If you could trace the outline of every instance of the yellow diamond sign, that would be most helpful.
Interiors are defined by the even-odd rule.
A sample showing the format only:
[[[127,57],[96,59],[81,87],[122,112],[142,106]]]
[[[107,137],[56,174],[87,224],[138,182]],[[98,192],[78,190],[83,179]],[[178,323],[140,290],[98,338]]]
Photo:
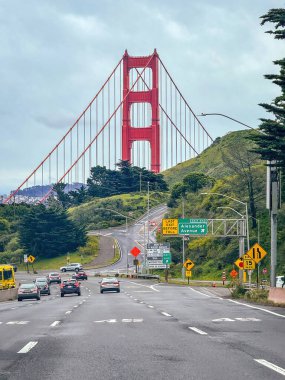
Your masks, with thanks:
[[[27,259],[30,263],[33,263],[35,261],[35,257],[31,255],[29,255]]]
[[[185,270],[189,271],[196,265],[189,259],[187,259],[184,263],[183,266],[187,269]]]
[[[254,263],[259,263],[267,254],[267,252],[257,243],[251,247],[247,253],[250,257],[252,259],[256,262]]]

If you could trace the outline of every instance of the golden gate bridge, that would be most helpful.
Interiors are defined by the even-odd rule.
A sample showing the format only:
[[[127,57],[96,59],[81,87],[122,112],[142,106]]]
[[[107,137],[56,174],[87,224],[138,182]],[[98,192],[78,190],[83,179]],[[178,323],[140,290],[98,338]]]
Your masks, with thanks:
[[[123,56],[95,96],[74,123],[49,153],[20,185],[2,203],[20,202],[20,195],[24,189],[38,186],[41,190],[41,195],[34,201],[41,204],[52,194],[54,185],[60,183],[66,184],[67,190],[75,183],[85,184],[90,173],[90,169],[95,166],[105,166],[109,169],[115,169],[119,160],[127,160],[132,164],[158,173],[197,156],[214,141],[198,119],[187,101],[178,88],[155,49],[151,56],[137,57],[130,56],[126,50]]]

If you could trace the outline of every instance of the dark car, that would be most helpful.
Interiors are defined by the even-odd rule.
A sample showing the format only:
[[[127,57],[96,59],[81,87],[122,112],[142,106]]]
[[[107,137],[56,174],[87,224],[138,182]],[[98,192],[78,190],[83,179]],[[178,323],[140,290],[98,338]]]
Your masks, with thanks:
[[[18,269],[16,264],[14,263],[11,263],[7,264],[13,266],[14,270],[14,272],[17,272],[17,268]]]
[[[61,297],[64,297],[65,294],[72,294],[74,293],[78,295],[79,296],[81,295],[80,282],[79,282],[75,279],[66,279],[68,280],[63,280],[60,287],[61,291]]]
[[[40,290],[35,283],[26,283],[28,284],[23,284],[19,286],[17,297],[18,297],[18,301],[22,301],[24,299],[31,299],[36,298],[34,299],[40,300],[41,296],[40,294]]]
[[[47,279],[45,278],[38,278],[35,280],[35,284],[40,290],[40,294],[45,294],[50,295],[50,287]]]
[[[115,291],[119,293],[120,291],[120,283],[117,278],[113,277],[115,278],[103,278],[100,282],[100,292],[102,293],[105,291]]]
[[[73,279],[80,280],[87,280],[88,278],[87,274],[85,273],[87,272],[81,271],[78,272],[73,275],[72,276]]]
[[[56,272],[51,272],[53,273],[49,273],[47,277],[48,281],[51,285],[51,283],[56,283],[60,284],[61,282],[61,278],[60,274]]]

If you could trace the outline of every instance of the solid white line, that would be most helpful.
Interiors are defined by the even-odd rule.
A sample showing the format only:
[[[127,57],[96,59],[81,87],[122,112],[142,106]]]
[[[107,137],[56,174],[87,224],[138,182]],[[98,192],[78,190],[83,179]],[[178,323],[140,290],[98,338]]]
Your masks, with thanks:
[[[263,359],[253,359],[257,362],[275,371],[284,376],[285,376],[285,369],[278,366]]]
[[[166,316],[171,317],[171,315],[165,312],[161,312],[162,315]]]
[[[132,322],[132,319],[122,319],[122,320],[123,323],[127,323]]]
[[[285,315],[279,314],[266,309],[250,305],[242,303],[237,301],[231,300],[229,299],[228,301],[241,305],[251,308],[263,311],[276,316],[280,317],[285,318]]]
[[[199,333],[197,334],[205,335],[209,335],[207,333],[197,328],[193,327],[187,327],[192,330],[194,330],[192,331]]]
[[[26,353],[30,351],[38,342],[36,341],[32,341],[30,342],[23,347],[20,351],[17,352],[19,353]]]
[[[59,323],[60,325],[60,321],[56,321],[54,322],[49,326],[52,327],[56,327]]]
[[[211,296],[201,292],[192,288],[188,288],[191,289],[193,291],[198,293],[202,295],[210,298],[214,297],[215,296]]]
[[[65,314],[69,314],[73,312],[72,311],[69,311],[65,312]]]

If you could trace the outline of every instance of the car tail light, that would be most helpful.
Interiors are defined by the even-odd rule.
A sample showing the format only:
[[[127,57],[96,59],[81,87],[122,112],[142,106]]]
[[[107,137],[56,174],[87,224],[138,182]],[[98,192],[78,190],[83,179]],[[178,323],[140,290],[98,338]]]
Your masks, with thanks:
[[[32,291],[37,292],[38,291],[38,287],[34,287],[32,290]]]
[[[62,284],[61,282],[60,287],[63,288],[64,286],[63,282]]]

